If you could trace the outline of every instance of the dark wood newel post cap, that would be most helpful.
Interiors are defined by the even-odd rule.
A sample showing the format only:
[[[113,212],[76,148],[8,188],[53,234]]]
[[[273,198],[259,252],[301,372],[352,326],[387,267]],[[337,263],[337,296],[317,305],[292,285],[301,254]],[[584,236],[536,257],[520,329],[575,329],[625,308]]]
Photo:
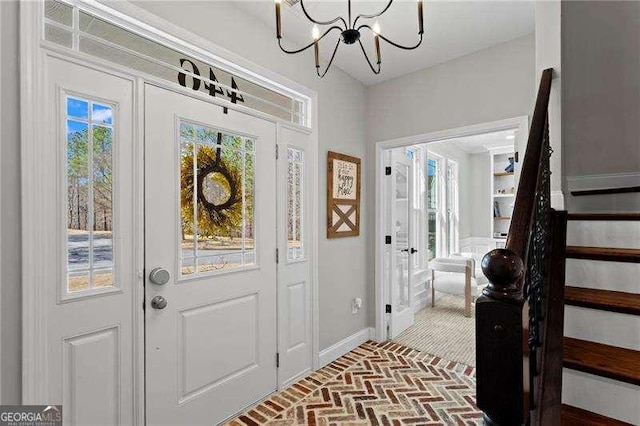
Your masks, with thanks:
[[[483,257],[481,264],[483,273],[488,279],[490,283],[483,292],[486,296],[494,298],[514,297],[514,293],[520,293],[519,283],[524,273],[524,265],[522,260],[517,254],[510,250],[506,249],[494,249]]]

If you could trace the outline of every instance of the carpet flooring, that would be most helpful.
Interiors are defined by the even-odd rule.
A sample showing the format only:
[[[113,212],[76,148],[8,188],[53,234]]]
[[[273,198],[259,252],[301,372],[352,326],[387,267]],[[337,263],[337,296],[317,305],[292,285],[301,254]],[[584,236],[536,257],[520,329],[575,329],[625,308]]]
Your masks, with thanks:
[[[472,425],[481,424],[482,413],[475,407],[475,368],[466,365],[453,362],[391,342],[377,343],[369,341],[342,357],[291,386],[277,393],[228,422],[226,426],[285,425],[395,425]]]
[[[445,296],[437,299],[435,308],[429,306],[416,313],[414,325],[404,332],[393,341],[412,348],[439,356],[443,358],[475,367],[475,309],[472,304],[472,317],[464,317],[464,297],[456,296]]]

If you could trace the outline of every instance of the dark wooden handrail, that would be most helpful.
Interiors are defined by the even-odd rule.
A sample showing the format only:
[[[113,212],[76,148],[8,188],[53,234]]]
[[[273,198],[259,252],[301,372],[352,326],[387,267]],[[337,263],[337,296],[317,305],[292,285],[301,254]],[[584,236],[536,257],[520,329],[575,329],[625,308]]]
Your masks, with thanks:
[[[550,206],[550,154],[548,110],[553,69],[546,69],[542,74],[515,200],[514,209],[505,248],[493,250],[482,259],[482,269],[490,282],[476,302],[476,353],[477,405],[484,413],[485,425],[559,425],[561,401],[562,347],[564,304],[564,285],[567,212],[556,212]]]
[[[523,230],[530,231],[533,217],[537,188],[542,153],[543,141],[547,120],[553,69],[545,69],[542,74],[528,139],[526,151],[522,166],[515,204],[506,244],[506,248],[512,251],[524,259],[526,255],[530,232],[523,232]]]

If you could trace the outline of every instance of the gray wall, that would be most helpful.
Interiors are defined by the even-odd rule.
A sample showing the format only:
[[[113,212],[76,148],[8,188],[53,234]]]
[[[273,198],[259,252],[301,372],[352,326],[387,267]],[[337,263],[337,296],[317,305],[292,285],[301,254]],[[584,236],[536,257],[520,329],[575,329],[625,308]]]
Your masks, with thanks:
[[[319,261],[320,349],[325,348],[370,325],[369,310],[366,252],[368,215],[366,209],[362,209],[360,237],[327,240],[323,217],[326,207],[326,168],[326,151],[331,150],[363,158],[363,169],[367,168],[365,141],[365,86],[335,67],[331,69],[325,78],[319,79],[314,72],[312,50],[298,55],[286,55],[278,49],[273,30],[261,21],[236,8],[230,1],[207,2],[197,1],[182,2],[156,1],[142,1],[135,4],[169,21],[185,28],[249,60],[318,92],[319,176],[320,183],[319,212],[320,222]],[[351,315],[350,304],[354,297],[363,297],[363,309],[356,315]],[[363,184],[362,201],[366,206],[367,187]]]
[[[0,263],[1,276],[0,293],[0,305],[1,325],[0,334],[2,354],[0,359],[1,393],[3,404],[15,404],[21,402],[21,331],[20,326],[21,318],[20,277],[21,273],[20,254],[21,249],[20,228],[20,161],[19,104],[18,11],[18,2],[0,1],[1,14],[0,31],[1,54],[0,63],[2,67],[0,86],[1,117],[0,156],[1,163],[0,168],[1,197],[0,202]]]
[[[562,110],[565,178],[588,175],[627,173],[640,173],[640,2],[593,2],[572,1],[562,3]],[[569,207],[573,210],[599,210],[604,211],[627,210],[640,210],[640,196],[633,195],[569,198]]]
[[[562,7],[562,35],[563,103],[564,133],[567,159],[566,170],[567,177],[640,171],[640,2],[563,2]]]
[[[471,222],[472,236],[482,238],[493,238],[490,221],[492,216],[492,201],[490,185],[490,178],[493,172],[490,167],[491,163],[489,152],[484,152],[470,155],[470,168],[473,178],[471,181],[472,190],[470,196],[471,203],[474,209],[474,213]]]

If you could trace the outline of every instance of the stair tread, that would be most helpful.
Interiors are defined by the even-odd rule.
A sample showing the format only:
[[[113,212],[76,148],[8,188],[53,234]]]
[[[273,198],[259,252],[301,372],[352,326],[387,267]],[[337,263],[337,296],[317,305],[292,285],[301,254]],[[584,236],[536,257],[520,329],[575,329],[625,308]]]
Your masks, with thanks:
[[[640,221],[640,213],[570,213],[567,218],[571,221]]]
[[[609,311],[636,315],[640,315],[640,294],[615,291],[568,286],[565,289],[565,304]]]
[[[562,405],[561,426],[626,426],[630,424],[582,409],[564,404]]]
[[[640,385],[640,369],[636,366],[640,365],[640,351],[623,348],[567,337],[565,336],[563,350],[563,364],[565,367],[637,385]]]
[[[566,254],[567,258],[580,259],[602,260],[609,261],[625,262],[640,263],[640,249],[632,248],[620,248],[600,247],[578,246],[567,246]]]

